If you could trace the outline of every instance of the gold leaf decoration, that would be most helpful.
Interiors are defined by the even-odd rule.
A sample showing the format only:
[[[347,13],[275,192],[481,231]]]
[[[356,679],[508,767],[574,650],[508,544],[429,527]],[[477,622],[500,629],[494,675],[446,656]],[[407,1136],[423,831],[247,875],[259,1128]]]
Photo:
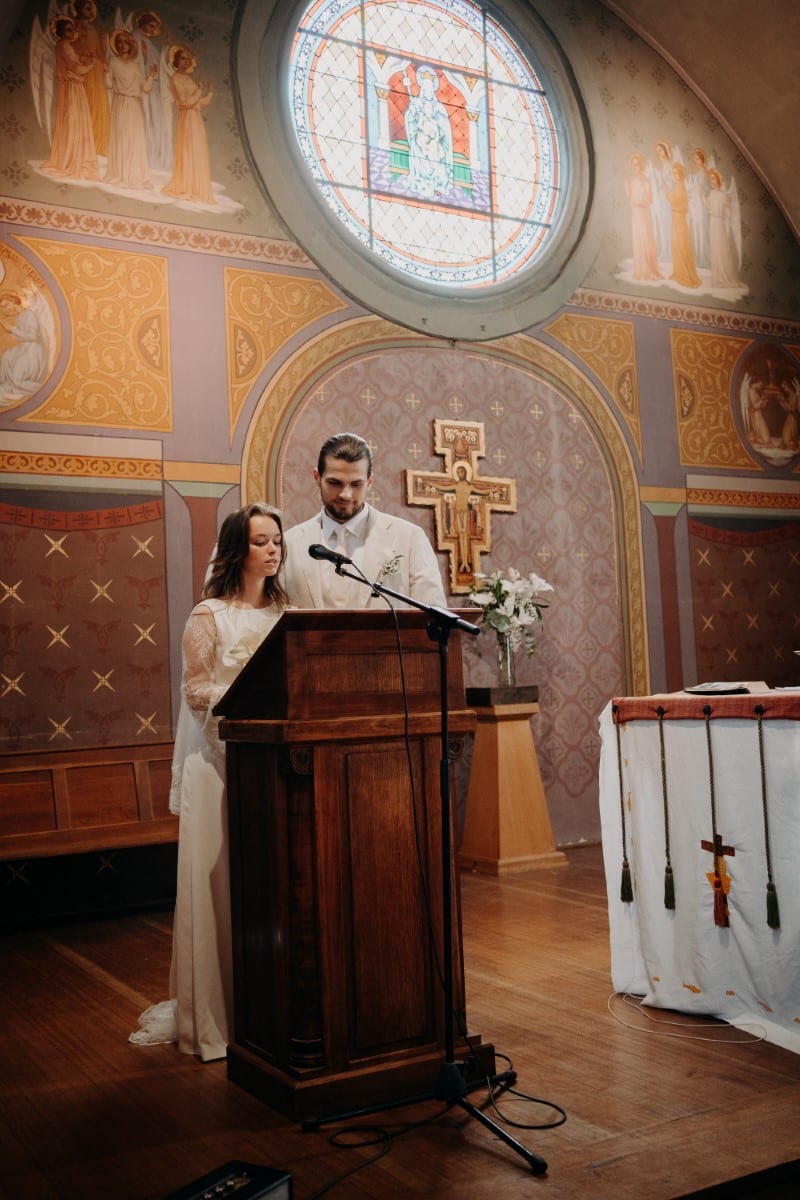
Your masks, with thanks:
[[[38,408],[24,417],[25,421],[166,432],[172,429],[167,263],[164,257],[25,237],[24,242],[38,255],[57,279],[69,310],[71,329],[70,355],[59,386]]]

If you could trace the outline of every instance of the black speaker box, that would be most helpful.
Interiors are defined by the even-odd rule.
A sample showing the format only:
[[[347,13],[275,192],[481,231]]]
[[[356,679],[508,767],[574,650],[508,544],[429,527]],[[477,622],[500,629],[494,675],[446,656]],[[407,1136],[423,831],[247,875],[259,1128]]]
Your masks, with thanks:
[[[234,1200],[258,1200],[268,1197],[272,1200],[292,1200],[292,1185],[290,1175],[268,1167],[240,1161],[230,1161],[177,1191],[169,1194],[164,1200],[225,1200],[230,1197]]]

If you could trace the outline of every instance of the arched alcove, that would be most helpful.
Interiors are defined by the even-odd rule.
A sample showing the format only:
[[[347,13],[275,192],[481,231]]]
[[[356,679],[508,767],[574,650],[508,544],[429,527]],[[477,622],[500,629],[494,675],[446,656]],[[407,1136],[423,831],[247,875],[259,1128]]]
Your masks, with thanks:
[[[382,508],[419,522],[433,538],[431,512],[405,504],[405,471],[409,466],[438,470],[442,462],[433,452],[432,419],[456,414],[487,423],[487,454],[480,473],[515,477],[518,491],[518,513],[493,520],[493,544],[486,568],[534,570],[552,583],[557,593],[534,658],[521,664],[521,679],[540,685],[540,761],[559,843],[586,835],[587,825],[596,820],[597,716],[611,694],[648,693],[649,674],[638,492],[632,458],[604,398],[565,357],[524,334],[488,345],[463,347],[418,336],[374,317],[341,324],[309,341],[274,376],[256,405],[245,442],[242,475],[245,501],[265,495],[283,508],[289,525],[315,513],[319,503],[312,477],[321,435],[353,427],[370,441],[375,451],[375,502]],[[475,686],[493,682],[492,641],[479,639],[483,648],[465,650],[467,677]]]

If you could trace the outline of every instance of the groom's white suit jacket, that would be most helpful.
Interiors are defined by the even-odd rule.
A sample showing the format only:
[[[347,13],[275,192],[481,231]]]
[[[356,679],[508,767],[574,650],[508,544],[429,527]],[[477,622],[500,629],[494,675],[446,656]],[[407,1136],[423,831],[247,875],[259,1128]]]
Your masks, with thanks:
[[[424,603],[444,607],[446,603],[437,559],[424,530],[411,522],[370,508],[364,546],[359,565],[367,578]],[[329,564],[312,559],[308,553],[309,546],[323,542],[321,519],[319,515],[286,531],[286,558],[284,576],[290,603],[299,608],[326,608],[322,582],[333,568]],[[386,608],[386,600],[372,595],[366,585],[350,580],[348,584],[348,608]]]

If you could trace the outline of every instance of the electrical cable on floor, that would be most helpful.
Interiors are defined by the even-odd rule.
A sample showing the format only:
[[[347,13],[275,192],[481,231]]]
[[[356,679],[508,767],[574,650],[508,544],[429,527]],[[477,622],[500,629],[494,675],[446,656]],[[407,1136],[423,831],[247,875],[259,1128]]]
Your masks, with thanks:
[[[640,997],[629,994],[615,992],[610,995],[607,1004],[608,1011],[613,1018],[626,1029],[648,1035],[709,1042],[718,1045],[740,1045],[757,1044],[766,1040],[766,1029],[756,1021],[742,1021],[735,1027],[729,1022],[700,1014],[705,1023],[702,1027],[690,1025],[686,1020],[670,1020],[664,1017],[656,1017],[649,1012]],[[739,1037],[732,1035],[717,1037],[687,1032],[692,1028],[700,1028],[720,1030],[730,1030],[746,1024],[751,1025],[760,1032]],[[615,1009],[614,1003],[617,999],[621,1000],[622,1006],[634,1009],[640,1016],[648,1021],[654,1027],[641,1026],[625,1019]],[[678,1033],[665,1026],[685,1031]],[[666,1012],[670,1010],[659,1009],[658,1012]]]
[[[523,1130],[538,1131],[553,1129],[563,1125],[568,1119],[566,1111],[554,1101],[532,1096],[506,1084],[500,1086],[492,1085],[491,1077],[487,1076],[489,1091],[488,1102],[500,1122],[509,1126]],[[549,1108],[559,1116],[554,1120],[541,1123],[529,1123],[516,1121],[504,1114],[498,1106],[498,1099],[506,1099],[515,1104],[529,1104]],[[495,1056],[502,1059],[507,1065],[507,1070],[513,1070],[513,1062],[505,1055],[496,1051]]]
[[[378,1144],[381,1148],[371,1158],[357,1164],[333,1179],[311,1195],[307,1200],[319,1200],[340,1183],[377,1162],[389,1153],[395,1140],[403,1135],[433,1124],[444,1116],[454,1107],[450,1104],[445,1104],[440,1111],[427,1118],[397,1127],[373,1125],[361,1125],[345,1126],[333,1132],[328,1139],[328,1143],[334,1147],[346,1149],[359,1149]],[[343,1142],[342,1138],[355,1139]]]
[[[390,1153],[395,1139],[435,1123],[455,1109],[455,1104],[445,1103],[440,1111],[418,1121],[397,1126],[363,1125],[347,1125],[333,1132],[327,1140],[331,1146],[346,1149],[359,1149],[379,1144],[380,1148],[371,1158],[357,1164],[333,1179],[311,1195],[307,1200],[319,1200],[344,1180],[374,1164]],[[487,1098],[482,1107],[490,1106],[498,1120],[507,1126],[522,1130],[537,1131],[553,1129],[563,1125],[568,1118],[565,1110],[557,1103],[522,1092],[506,1084],[496,1085],[487,1074]],[[532,1123],[517,1121],[506,1115],[498,1106],[499,1097],[515,1104],[532,1104],[548,1108],[558,1114],[555,1120],[539,1123]],[[505,1054],[495,1054],[507,1064],[508,1070],[513,1070],[513,1063]]]

